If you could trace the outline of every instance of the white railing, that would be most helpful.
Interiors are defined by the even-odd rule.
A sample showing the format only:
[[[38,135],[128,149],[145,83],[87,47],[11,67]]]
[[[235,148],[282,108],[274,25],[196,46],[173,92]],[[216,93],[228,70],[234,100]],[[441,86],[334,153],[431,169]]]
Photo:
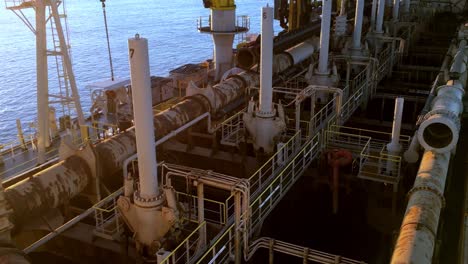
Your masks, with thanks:
[[[245,130],[243,119],[243,115],[246,110],[242,110],[237,113],[224,121],[220,124],[221,136],[221,144],[231,146],[238,146],[240,142],[244,141],[244,128]]]
[[[124,224],[120,218],[119,212],[117,208],[117,201],[120,196],[114,195],[116,196],[110,196],[102,202],[94,206],[95,227],[94,234],[98,236],[106,239],[113,240],[118,239],[122,233],[124,229]]]
[[[180,243],[178,247],[171,251],[171,253],[158,264],[173,264],[192,263],[200,253],[206,246],[200,244],[200,238],[199,234],[201,229],[206,227],[206,222],[203,222],[194,230]]]

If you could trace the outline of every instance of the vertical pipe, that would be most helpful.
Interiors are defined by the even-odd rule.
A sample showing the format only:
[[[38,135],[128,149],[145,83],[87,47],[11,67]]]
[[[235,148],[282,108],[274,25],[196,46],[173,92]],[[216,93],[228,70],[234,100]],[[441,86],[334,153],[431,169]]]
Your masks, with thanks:
[[[198,181],[197,186],[197,197],[198,217],[198,223],[200,224],[204,222],[205,221],[204,216],[204,184]],[[206,245],[206,225],[204,225],[199,231],[199,247],[202,248]]]
[[[399,97],[395,99],[394,119],[393,121],[392,134],[392,138],[390,144],[391,145],[395,146],[400,145],[399,143],[401,128],[402,117],[404,102],[404,98],[400,97]]]
[[[273,98],[272,81],[273,48],[273,8],[268,6],[262,8],[262,19],[261,26],[262,30],[261,37],[261,62],[260,85],[260,93],[259,108],[260,112],[264,113],[268,113],[272,112],[273,108],[272,102]]]
[[[330,25],[332,4],[332,0],[323,0],[322,5],[322,17],[321,24],[320,47],[319,61],[318,72],[320,74],[326,74],[328,71],[328,59],[329,47]]]
[[[379,0],[378,8],[377,12],[376,25],[375,32],[378,33],[383,33],[383,23],[385,7],[385,0]]]
[[[234,201],[235,221],[234,231],[235,233],[235,264],[241,264],[241,240],[240,230],[241,212],[241,194],[238,190],[234,195]]]
[[[340,166],[337,165],[333,166],[333,213],[336,214],[337,214],[339,205],[339,167]]]
[[[393,21],[398,21],[399,14],[400,0],[394,0],[393,5]]]
[[[411,0],[404,0],[404,11],[405,13],[409,13],[410,9]]]
[[[135,37],[128,40],[132,90],[135,127],[138,159],[138,165],[140,176],[140,196],[143,198],[151,198],[159,195],[159,191],[158,186],[156,156],[152,104],[151,87],[148,52],[148,39],[141,38],[137,33]]]
[[[387,146],[387,150],[390,155],[395,156],[399,155],[400,151],[401,151],[400,138],[401,127],[403,108],[404,102],[404,98],[399,97],[395,99],[394,120],[392,130],[392,135],[391,142]],[[394,158],[389,158],[387,161],[387,173],[392,176],[394,172],[398,173],[395,164]]]
[[[38,158],[37,162],[41,164],[45,162],[45,158],[46,148],[49,144],[48,129],[48,117],[49,113],[48,92],[48,78],[47,47],[46,24],[46,10],[44,0],[36,0],[36,48],[37,80],[37,118],[38,140],[37,144],[38,150]]]
[[[347,4],[346,0],[341,0],[340,9],[340,14],[338,15],[343,16],[346,14],[346,2]]]
[[[374,0],[372,1],[371,16],[371,29],[375,28],[376,20],[376,14],[377,10],[378,0]]]
[[[353,48],[355,49],[359,49],[361,48],[361,44],[362,24],[363,20],[364,4],[364,0],[357,0],[356,5],[355,21],[354,25],[353,40]]]

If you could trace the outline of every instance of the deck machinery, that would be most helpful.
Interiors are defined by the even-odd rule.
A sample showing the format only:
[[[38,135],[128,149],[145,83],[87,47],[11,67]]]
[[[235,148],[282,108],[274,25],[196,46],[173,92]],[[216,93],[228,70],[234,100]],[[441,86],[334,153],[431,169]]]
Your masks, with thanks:
[[[199,24],[200,31],[213,34],[216,53],[214,70],[207,66],[206,80],[197,80],[203,87],[189,81],[184,96],[170,100],[152,109],[151,89],[154,78],[150,78],[147,40],[137,34],[129,40],[129,56],[134,127],[118,130],[113,136],[86,140],[79,146],[62,139],[58,157],[42,166],[3,183],[0,199],[1,259],[8,263],[229,263],[290,263],[294,257],[308,263],[462,263],[468,256],[465,250],[468,231],[464,226],[466,189],[464,114],[464,93],[467,79],[468,39],[467,9],[459,2],[396,1],[390,6],[383,1],[374,1],[368,9],[363,0],[340,1],[339,16],[333,0],[325,0],[320,7],[308,1],[289,2],[289,31],[273,39],[274,8],[267,6],[261,9],[261,40],[245,45],[249,51],[236,53],[236,58],[230,55],[233,34],[249,28],[236,26],[234,0],[203,1],[212,11],[209,27]],[[16,6],[58,4],[54,1],[8,1]],[[217,29],[219,18],[229,19],[230,29]],[[235,64],[242,64],[243,72],[231,71]],[[168,88],[171,79],[157,79]],[[229,48],[228,56],[217,53]],[[288,23],[282,10],[282,23]],[[283,8],[288,1],[277,1]],[[313,16],[322,10],[322,17]]]

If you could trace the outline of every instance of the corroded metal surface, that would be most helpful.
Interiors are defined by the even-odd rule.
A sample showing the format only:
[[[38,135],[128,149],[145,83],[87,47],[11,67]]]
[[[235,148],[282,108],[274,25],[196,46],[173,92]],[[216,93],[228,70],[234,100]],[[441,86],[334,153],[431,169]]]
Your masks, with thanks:
[[[422,159],[421,163],[413,188],[409,193],[409,199],[407,208],[400,232],[393,254],[391,263],[395,264],[418,263],[431,263],[433,254],[440,212],[445,203],[443,195],[448,169],[450,154],[445,152],[441,154],[430,151],[426,151]]]
[[[38,216],[52,208],[56,208],[65,203],[84,190],[90,179],[91,175],[91,171],[84,160],[75,156],[73,156],[47,169],[36,174],[32,177],[24,180],[12,186],[5,190],[5,197],[13,211],[11,219],[16,226],[30,219]]]
[[[95,146],[95,150],[97,155],[97,162],[101,167],[101,171],[103,177],[112,175],[122,168],[123,162],[125,159],[132,155],[136,152],[136,141],[134,132],[135,131],[131,130],[124,133],[119,134],[100,143]]]

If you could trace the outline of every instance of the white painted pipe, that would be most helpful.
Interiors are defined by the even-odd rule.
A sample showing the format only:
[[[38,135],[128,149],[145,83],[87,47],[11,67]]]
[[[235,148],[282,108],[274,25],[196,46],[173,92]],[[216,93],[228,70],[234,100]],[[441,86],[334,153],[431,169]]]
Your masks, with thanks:
[[[392,136],[391,141],[387,146],[388,151],[391,152],[397,153],[401,150],[401,146],[399,142],[400,138],[401,127],[403,110],[404,102],[404,98],[400,97],[396,97],[398,98],[395,98],[394,119],[393,118]]]
[[[376,24],[376,14],[377,10],[378,0],[374,0],[372,1],[371,14],[371,29],[374,29]]]
[[[459,115],[463,110],[462,100],[464,93],[463,85],[458,81],[449,80],[446,85],[438,87],[437,95],[433,100],[431,111],[426,115],[427,117],[421,124],[417,132],[419,142],[425,150],[434,151],[440,153],[446,152],[452,150],[457,144],[459,136],[460,124]]]
[[[376,24],[375,32],[378,33],[383,33],[383,25],[385,6],[385,0],[379,0],[378,9],[377,11]]]
[[[158,196],[159,192],[157,176],[157,171],[156,156],[154,138],[154,130],[152,106],[151,86],[148,50],[148,39],[142,38],[137,34],[135,37],[128,40],[132,90],[134,117],[136,137],[138,161],[138,165],[140,177],[140,197],[145,198],[152,198]]]
[[[392,134],[391,142],[387,146],[387,150],[389,155],[394,156],[399,156],[401,151],[400,136],[401,129],[402,117],[404,102],[404,98],[398,96],[395,100],[394,117],[393,121]],[[399,169],[394,165],[396,165],[394,160],[395,159],[391,158],[387,160],[387,173],[391,175],[397,175],[398,171],[394,171]]]
[[[356,5],[355,19],[353,37],[353,48],[356,49],[360,49],[361,47],[361,42],[362,26],[363,20],[364,4],[364,0],[357,0]]]
[[[272,83],[273,61],[273,39],[274,35],[273,26],[273,19],[274,9],[271,7],[267,6],[262,8],[262,19],[261,26],[262,30],[261,35],[261,59],[260,86],[260,90],[259,111],[262,113],[269,113],[273,112],[273,94]]]
[[[407,151],[405,151],[404,156],[405,161],[409,163],[416,163],[419,159],[419,151],[420,145],[418,139],[417,134],[416,132],[412,138],[410,145]]]
[[[392,13],[393,15],[393,21],[398,21],[399,17],[399,10],[400,4],[400,0],[394,0],[393,5]]]
[[[432,258],[434,250],[439,219],[444,200],[443,197],[450,158],[450,152],[441,153],[437,153],[430,151],[425,151],[413,187],[408,193],[409,199],[404,218],[400,229],[400,233],[394,249],[391,264],[407,264],[411,263],[426,264],[432,263]]]
[[[322,17],[321,24],[320,47],[319,59],[318,74],[328,74],[328,61],[330,30],[331,16],[332,4],[332,0],[322,0]]]
[[[48,97],[48,74],[47,51],[46,21],[46,10],[44,0],[35,0],[36,6],[36,48],[37,82],[37,123],[38,135],[37,139],[38,155],[38,164],[43,164],[46,160],[46,148],[49,144],[48,129],[49,104]]]

